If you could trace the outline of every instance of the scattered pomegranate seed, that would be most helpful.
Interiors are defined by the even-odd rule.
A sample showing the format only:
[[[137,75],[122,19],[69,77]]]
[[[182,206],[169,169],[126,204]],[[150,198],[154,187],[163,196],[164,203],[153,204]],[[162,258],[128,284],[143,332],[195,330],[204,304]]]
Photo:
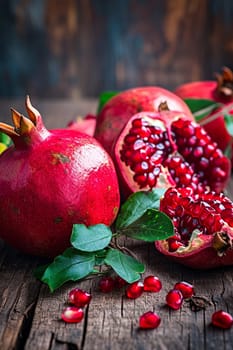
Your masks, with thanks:
[[[185,281],[181,281],[181,282],[176,283],[174,287],[174,289],[175,289],[179,290],[182,294],[184,299],[186,299],[191,298],[194,294],[194,289],[193,285]]]
[[[157,314],[151,311],[149,311],[140,316],[139,323],[139,327],[143,329],[152,329],[156,328],[160,325],[161,319]]]
[[[162,284],[159,278],[155,276],[151,275],[149,276],[147,276],[144,280],[144,291],[151,292],[159,292],[161,290],[162,286]]]
[[[222,310],[220,310],[215,312],[214,312],[212,316],[212,324],[217,327],[224,329],[228,329],[232,327],[233,323],[233,319],[231,315],[228,313]]]
[[[179,290],[173,289],[169,291],[166,297],[166,302],[169,307],[175,310],[179,310],[182,305],[183,301],[183,297],[182,293]]]
[[[75,288],[70,291],[68,295],[68,302],[75,305],[77,307],[83,307],[88,304],[91,300],[92,297],[89,293],[78,288]]]
[[[118,289],[120,289],[127,285],[127,283],[124,279],[117,275],[114,280],[115,284],[115,287]]]
[[[114,279],[112,277],[108,276],[104,277],[99,281],[99,287],[100,291],[104,293],[108,293],[112,291],[114,288],[115,282],[114,284]]]
[[[62,320],[68,323],[80,323],[84,316],[84,312],[82,308],[78,308],[74,306],[70,306],[72,307],[66,307],[63,311],[61,315]]]
[[[126,296],[131,299],[135,299],[141,296],[144,290],[144,286],[142,282],[138,281],[135,282],[129,285],[126,289]]]

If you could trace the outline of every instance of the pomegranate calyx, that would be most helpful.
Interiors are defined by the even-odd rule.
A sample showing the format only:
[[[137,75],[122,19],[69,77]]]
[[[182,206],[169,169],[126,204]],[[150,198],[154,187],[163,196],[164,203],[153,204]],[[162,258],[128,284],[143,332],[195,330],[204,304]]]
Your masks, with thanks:
[[[163,101],[159,104],[158,109],[159,112],[164,111],[169,111],[170,110],[168,106],[167,101]]]
[[[231,69],[227,67],[223,67],[222,72],[222,74],[217,73],[215,74],[217,81],[217,85],[216,92],[221,95],[228,99],[228,98],[232,98],[233,94],[233,73]]]
[[[226,252],[226,250],[232,248],[232,240],[226,232],[216,232],[213,239],[213,247],[217,252],[218,256],[222,257]]]

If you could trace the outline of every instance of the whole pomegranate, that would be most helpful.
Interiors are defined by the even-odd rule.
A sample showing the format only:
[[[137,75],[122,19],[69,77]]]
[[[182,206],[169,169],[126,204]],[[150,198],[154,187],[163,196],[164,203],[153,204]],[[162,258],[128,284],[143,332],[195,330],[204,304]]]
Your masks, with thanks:
[[[68,129],[75,130],[82,132],[88,135],[93,136],[94,134],[96,123],[96,116],[91,114],[88,114],[84,117],[78,117],[74,120],[70,121],[67,126]]]
[[[141,190],[149,190],[155,187],[167,188],[172,186],[181,187],[191,186],[195,191],[204,191],[207,187],[217,192],[221,192],[225,187],[230,175],[230,163],[228,159],[211,139],[202,127],[195,122],[190,120],[184,113],[171,111],[162,111],[160,112],[143,112],[136,114],[128,121],[117,139],[114,150],[114,159],[119,176],[120,185],[123,196],[127,196],[131,193]]]
[[[97,116],[96,128],[94,135],[98,141],[102,144],[107,151],[111,154],[112,150],[112,146],[114,143],[121,130],[129,119],[135,114],[142,111],[147,111],[154,112],[158,110],[162,103],[166,102],[170,110],[180,111],[185,113],[188,119],[195,120],[186,104],[177,96],[173,93],[160,87],[154,86],[148,86],[146,87],[138,87],[126,90],[112,97],[104,106]]]
[[[233,229],[233,202],[222,193],[218,194],[212,191],[208,191],[201,193],[194,193],[193,188],[170,188],[165,193],[160,202],[160,210],[165,213],[172,219],[175,229],[175,235],[166,240],[156,241],[155,245],[159,252],[178,262],[193,268],[206,269],[233,264],[233,251],[232,247]]]
[[[227,127],[225,122],[224,115],[229,115],[233,117],[233,72],[228,67],[224,67],[221,74],[216,74],[216,80],[204,81],[200,81],[190,82],[182,85],[178,87],[175,91],[176,94],[183,99],[203,99],[212,100],[221,103],[221,105],[212,111],[204,118],[200,122],[200,123],[208,133],[211,137],[218,145],[221,150],[225,151],[228,146],[232,144],[232,137],[228,131]]]
[[[0,130],[12,138],[14,145],[8,148],[0,157],[0,236],[11,245],[26,253],[40,256],[53,257],[64,250],[68,246],[73,223],[82,223],[88,226],[100,223],[110,225],[116,217],[119,205],[119,191],[117,177],[113,163],[108,154],[94,138],[76,131],[64,129],[48,131],[45,127],[38,111],[32,106],[27,96],[26,105],[29,119],[12,109],[13,127],[0,122]]]

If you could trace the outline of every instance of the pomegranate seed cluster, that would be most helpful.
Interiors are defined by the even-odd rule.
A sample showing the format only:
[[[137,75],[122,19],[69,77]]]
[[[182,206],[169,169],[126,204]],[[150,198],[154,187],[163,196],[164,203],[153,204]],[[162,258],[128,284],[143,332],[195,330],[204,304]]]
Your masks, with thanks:
[[[191,187],[197,192],[202,192],[208,187],[217,192],[222,190],[229,176],[230,167],[228,160],[202,127],[194,122],[180,118],[172,122],[170,126],[158,118],[154,117],[149,115],[141,116],[132,120],[131,126],[124,138],[120,153],[121,161],[127,165],[133,174],[133,181],[138,184],[139,189],[145,188],[150,189],[156,186],[160,175],[165,175],[169,174],[171,183],[179,187]]]
[[[169,247],[169,251],[176,251],[180,246],[184,246],[188,245],[191,235],[195,229],[201,232],[199,233],[210,235],[216,232],[225,232],[229,227],[233,227],[233,203],[223,194],[217,194],[213,192],[207,192],[195,194],[191,188],[182,189],[172,188],[167,190],[160,203],[160,210],[167,214],[173,221],[175,229],[175,235],[168,239]]]
[[[161,122],[157,125],[150,125],[148,119],[140,118],[132,120],[132,126],[127,135],[125,136],[122,148],[120,152],[122,161],[134,172],[133,180],[139,185],[139,188],[147,187],[151,188],[156,187],[157,179],[161,171],[161,165],[168,156],[168,155],[172,150],[172,146],[169,140],[169,138],[164,126],[162,128]]]
[[[171,126],[172,136],[177,146],[179,153],[185,158],[199,178],[199,181],[213,189],[218,190],[218,184],[224,183],[227,179],[229,175],[228,168],[228,162],[223,155],[222,151],[218,148],[216,143],[212,141],[210,137],[202,127],[196,123],[181,119],[174,121]]]

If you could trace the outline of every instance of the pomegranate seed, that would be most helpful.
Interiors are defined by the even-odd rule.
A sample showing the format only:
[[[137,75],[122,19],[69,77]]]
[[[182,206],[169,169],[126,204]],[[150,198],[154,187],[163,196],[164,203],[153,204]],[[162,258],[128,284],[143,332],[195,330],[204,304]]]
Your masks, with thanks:
[[[127,282],[122,278],[120,276],[116,276],[114,280],[115,284],[115,287],[119,289],[120,289],[127,285]]]
[[[156,328],[160,325],[161,319],[157,314],[151,311],[149,311],[140,316],[139,323],[139,327],[143,329],[152,329]]]
[[[136,281],[128,286],[126,290],[126,296],[131,299],[135,299],[141,296],[144,290],[144,286],[142,282],[138,281]]]
[[[182,293],[179,290],[173,289],[169,291],[166,297],[166,302],[169,307],[175,310],[179,310],[182,305],[183,301],[183,297]]]
[[[78,288],[77,288],[70,290],[68,297],[68,302],[75,305],[77,307],[83,307],[88,304],[91,300],[91,294],[82,290]]]
[[[222,310],[221,310],[214,312],[212,316],[212,324],[217,327],[224,329],[226,329],[231,328],[231,327],[233,324],[233,320],[232,316],[228,313]]]
[[[75,307],[76,306],[72,306],[64,309],[61,315],[62,320],[68,323],[80,323],[84,316],[84,312],[83,309]]]
[[[162,286],[162,284],[158,277],[151,275],[149,276],[147,276],[144,280],[144,291],[151,292],[159,292],[161,290]]]
[[[175,289],[179,290],[182,294],[184,299],[186,299],[191,298],[194,294],[194,289],[193,285],[187,282],[183,281],[176,283],[174,287],[174,289]]]
[[[112,277],[108,276],[109,277],[104,277],[100,280],[99,284],[99,288],[101,292],[106,293],[107,293],[111,292],[114,288],[114,281]]]

